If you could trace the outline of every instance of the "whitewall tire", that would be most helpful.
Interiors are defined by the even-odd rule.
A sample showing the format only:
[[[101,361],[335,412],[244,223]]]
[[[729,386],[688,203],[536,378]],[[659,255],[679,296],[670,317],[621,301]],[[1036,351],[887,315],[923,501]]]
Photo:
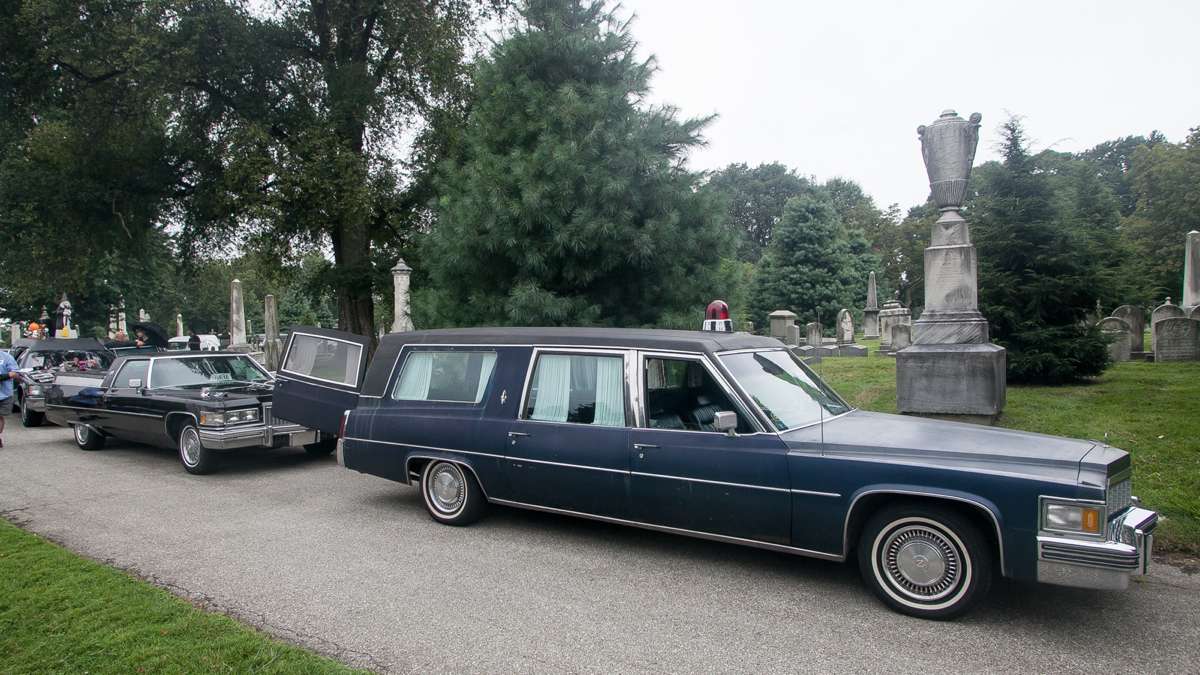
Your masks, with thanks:
[[[486,500],[482,491],[471,470],[453,462],[434,460],[427,464],[421,474],[420,489],[427,511],[435,521],[445,524],[458,526],[470,524],[482,516],[486,506]]]
[[[872,516],[865,525],[858,544],[859,566],[863,579],[883,602],[899,612],[926,619],[947,619],[963,614],[987,593],[991,583],[993,564],[992,550],[973,523],[953,510],[932,505],[913,503],[886,507]]]

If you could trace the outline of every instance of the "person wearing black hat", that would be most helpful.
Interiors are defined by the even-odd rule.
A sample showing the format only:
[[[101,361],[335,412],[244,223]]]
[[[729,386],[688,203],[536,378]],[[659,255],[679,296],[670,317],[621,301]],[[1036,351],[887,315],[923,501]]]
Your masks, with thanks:
[[[188,340],[187,345],[189,351],[200,351],[201,347],[201,341],[199,335],[192,331]]]

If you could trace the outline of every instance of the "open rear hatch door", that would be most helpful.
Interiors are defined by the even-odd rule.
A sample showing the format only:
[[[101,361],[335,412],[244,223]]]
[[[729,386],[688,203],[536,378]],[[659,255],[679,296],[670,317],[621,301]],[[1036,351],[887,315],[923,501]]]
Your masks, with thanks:
[[[334,436],[338,433],[343,411],[355,408],[367,365],[369,338],[341,331],[305,326],[292,327],[285,346],[274,386],[272,415]]]

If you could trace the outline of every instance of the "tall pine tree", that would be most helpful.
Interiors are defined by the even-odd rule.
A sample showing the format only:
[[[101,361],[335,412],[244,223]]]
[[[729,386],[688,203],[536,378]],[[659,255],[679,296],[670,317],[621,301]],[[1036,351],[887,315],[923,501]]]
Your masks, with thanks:
[[[708,284],[728,239],[718,224],[719,207],[710,191],[698,190],[697,177],[683,166],[686,150],[703,143],[699,134],[708,119],[678,120],[674,108],[645,105],[654,61],[638,60],[628,23],[617,21],[602,1],[533,0],[523,12],[527,25],[496,47],[475,74],[476,98],[451,159],[442,165],[436,223],[423,248],[422,261],[430,275],[431,286],[417,296],[418,317],[426,325],[504,324],[547,325],[654,325],[667,315],[711,300]]]
[[[1048,174],[1040,170],[1029,153],[1020,122],[1012,118],[1001,127],[1003,162],[982,165],[973,178],[977,193],[968,214],[979,259],[979,297],[981,310],[989,322],[993,341],[1007,348],[1008,380],[1015,382],[1062,383],[1101,373],[1107,364],[1106,342],[1089,316],[1103,285],[1097,262],[1090,257],[1088,244],[1062,211],[1055,208],[1053,187]]]

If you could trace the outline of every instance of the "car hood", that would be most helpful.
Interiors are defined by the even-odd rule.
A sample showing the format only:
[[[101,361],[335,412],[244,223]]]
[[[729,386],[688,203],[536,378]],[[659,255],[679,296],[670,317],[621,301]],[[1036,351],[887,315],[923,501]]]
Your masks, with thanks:
[[[815,426],[784,433],[782,438],[791,445],[812,447],[819,444],[824,455],[912,464],[934,465],[943,467],[1017,474],[1043,479],[1104,485],[1107,476],[1124,470],[1129,464],[1129,454],[1098,442],[977,425],[855,410]]]
[[[222,404],[232,407],[244,404],[250,404],[271,399],[272,389],[237,386],[239,387],[229,387],[215,388],[208,390],[208,396],[204,396],[201,389],[180,389],[156,390],[156,392],[176,399],[201,401],[216,404]]]

